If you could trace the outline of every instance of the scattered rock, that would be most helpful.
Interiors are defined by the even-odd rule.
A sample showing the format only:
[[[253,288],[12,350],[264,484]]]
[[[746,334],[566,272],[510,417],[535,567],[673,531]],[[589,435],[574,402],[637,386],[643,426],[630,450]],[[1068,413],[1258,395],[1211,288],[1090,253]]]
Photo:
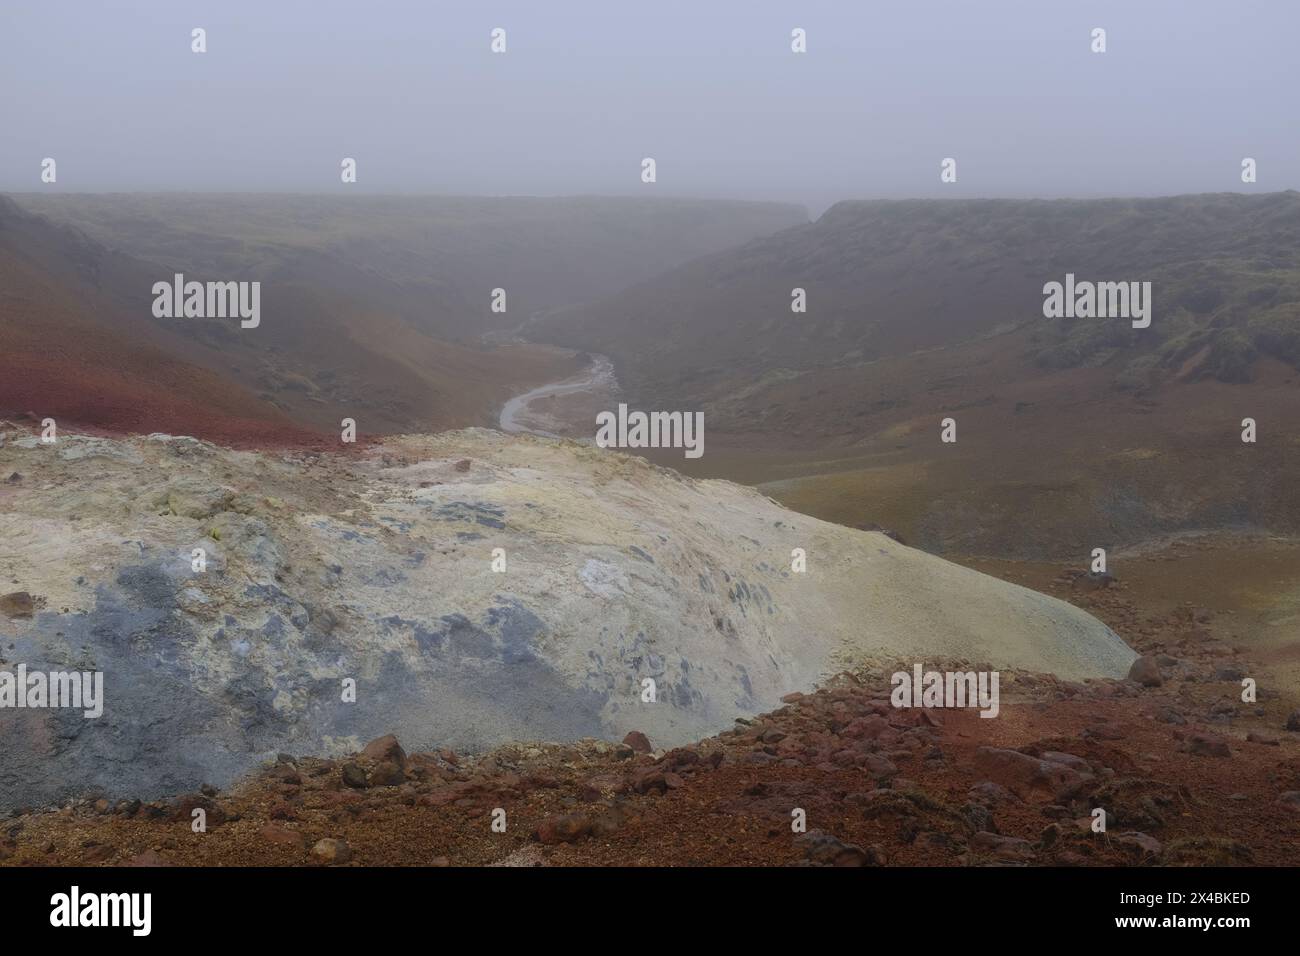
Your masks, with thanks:
[[[884,865],[885,861],[883,850],[876,844],[864,849],[857,845],[845,843],[832,835],[819,830],[813,830],[795,837],[795,844],[803,850],[806,860],[815,865],[847,867],[877,866]]]

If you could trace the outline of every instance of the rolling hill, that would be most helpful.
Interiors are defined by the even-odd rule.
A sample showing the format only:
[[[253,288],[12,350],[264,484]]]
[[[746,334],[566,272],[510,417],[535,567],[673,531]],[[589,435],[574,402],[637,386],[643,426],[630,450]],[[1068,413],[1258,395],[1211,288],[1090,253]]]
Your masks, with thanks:
[[[163,265],[232,272],[276,267],[332,295],[342,293],[370,305],[395,310],[416,328],[446,340],[477,343],[485,331],[515,328],[535,313],[607,296],[689,261],[808,220],[803,208],[789,204],[661,198],[561,197],[346,196],[148,193],[144,194],[24,194],[13,197],[25,208],[75,227],[110,248]],[[491,289],[506,289],[508,310],[497,314],[490,309]]]
[[[712,450],[683,470],[753,482],[799,510],[848,524],[875,522],[899,529],[920,545],[940,551],[1068,555],[1182,531],[1224,527],[1300,529],[1300,497],[1285,476],[1296,474],[1300,401],[1300,193],[1213,195],[1157,199],[843,202],[817,220],[693,262],[588,307],[555,313],[529,331],[534,338],[611,355],[629,401],[640,407],[704,411]],[[1091,281],[1151,281],[1155,316],[1149,328],[1136,329],[1128,319],[1046,319],[1042,286],[1069,273]],[[1239,439],[1243,417],[1255,418],[1268,436],[1249,446]],[[958,422],[957,442],[940,443],[941,419]],[[791,312],[791,289],[806,289],[807,313]]]
[[[368,199],[226,196],[29,196],[0,200],[0,268],[6,278],[2,318],[7,349],[1,359],[0,414],[33,414],[135,432],[164,430],[235,442],[310,433],[337,433],[341,419],[353,417],[364,435],[488,424],[511,394],[574,371],[575,359],[554,349],[515,343],[485,345],[484,333],[520,325],[532,309],[580,301],[659,267],[787,223],[802,215],[795,207],[760,204],[583,200]],[[263,322],[253,330],[227,319],[155,319],[152,285],[177,273],[197,281],[260,281]],[[507,313],[491,313],[488,293],[499,284],[509,290]]]

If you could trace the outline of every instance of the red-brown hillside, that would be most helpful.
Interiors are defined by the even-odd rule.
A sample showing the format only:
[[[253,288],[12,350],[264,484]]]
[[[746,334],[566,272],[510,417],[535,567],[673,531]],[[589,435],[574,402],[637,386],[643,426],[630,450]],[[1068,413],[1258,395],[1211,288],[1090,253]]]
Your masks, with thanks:
[[[152,284],[172,277],[174,269],[112,251],[69,226],[58,226],[0,197],[0,416],[53,417],[62,424],[125,432],[166,432],[191,435],[230,444],[335,444],[340,419],[356,419],[360,436],[493,423],[496,409],[516,390],[570,373],[574,361],[554,348],[528,346],[477,348],[437,340],[396,307],[392,295],[370,306],[372,277],[349,273],[349,265],[313,251],[282,251],[245,275],[208,274],[186,268],[187,278],[261,281],[261,323],[256,329],[242,329],[235,319],[156,319],[152,314]],[[429,302],[430,308],[456,309],[455,301]]]

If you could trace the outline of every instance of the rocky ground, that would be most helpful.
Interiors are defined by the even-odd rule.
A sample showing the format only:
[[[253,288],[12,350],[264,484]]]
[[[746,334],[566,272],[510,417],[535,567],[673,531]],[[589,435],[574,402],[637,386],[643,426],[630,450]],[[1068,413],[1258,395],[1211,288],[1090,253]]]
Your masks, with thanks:
[[[59,811],[16,815],[4,826],[0,857],[8,865],[957,865],[1294,865],[1300,858],[1300,711],[1254,662],[1220,638],[1213,614],[1187,605],[1159,618],[1140,614],[1119,584],[1083,581],[1065,572],[1056,586],[1108,617],[1138,621],[1142,656],[1127,679],[1064,681],[1049,675],[1003,672],[1001,714],[984,720],[973,710],[895,709],[889,701],[889,668],[840,673],[813,694],[790,693],[781,707],[695,744],[664,750],[636,731],[620,743],[588,739],[571,744],[511,744],[474,757],[447,751],[406,754],[394,736],[374,740],[358,753],[336,760],[281,755],[228,792],[209,787],[172,801],[75,801]],[[1240,701],[1241,678],[1258,676],[1258,703]],[[194,810],[205,810],[207,830],[193,832]],[[1096,808],[1105,810],[1106,832],[1093,831]],[[806,814],[806,833],[791,827],[796,809]],[[493,829],[496,810],[504,811],[505,830]]]
[[[347,454],[233,452],[187,438],[69,436],[50,449],[19,429],[0,430],[0,666],[36,659],[102,665],[112,686],[103,725],[35,712],[0,711],[10,816],[0,829],[0,862],[11,865],[748,865],[1293,864],[1300,859],[1300,717],[1289,605],[1218,602],[1232,553],[1206,538],[1125,562],[1131,580],[1046,564],[969,560],[1003,582],[908,548],[889,534],[838,527],[788,512],[740,485],[689,480],[641,461],[567,443],[475,431],[390,440]],[[1000,668],[1001,711],[894,709],[888,675],[920,660],[928,668]],[[661,680],[660,712],[605,695],[585,726],[573,706],[614,671],[578,665],[594,651],[636,677],[639,646]],[[1290,551],[1275,542],[1232,586],[1247,594],[1287,587]],[[325,711],[338,677],[383,660],[368,707]],[[776,558],[807,542],[815,570],[803,578],[780,570]],[[446,731],[484,716],[475,747],[450,742]],[[723,665],[745,658],[751,691],[738,696]],[[209,548],[210,571],[192,575],[187,557],[196,542]],[[506,547],[512,573],[490,571],[490,547]],[[536,623],[521,640],[508,607],[524,608]],[[535,709],[511,715],[523,687]],[[1242,701],[1244,679],[1256,683],[1256,701]],[[1105,811],[1106,832],[1092,830],[1096,809]]]
[[[687,744],[779,705],[782,696],[869,659],[961,657],[1077,678],[1124,675],[1135,654],[1106,625],[1068,604],[909,548],[886,536],[809,519],[730,481],[695,481],[630,456],[567,442],[478,430],[396,438],[327,454],[300,450],[236,451],[188,438],[156,434],[126,439],[63,433],[50,445],[20,426],[0,426],[0,600],[0,669],[99,671],[104,675],[104,714],[90,721],[70,709],[1,709],[0,811],[46,807],[89,794],[107,799],[170,797],[207,783],[223,787],[277,752],[339,756],[392,732],[413,749],[452,747],[476,754],[515,740],[620,739],[638,729],[665,747]]]

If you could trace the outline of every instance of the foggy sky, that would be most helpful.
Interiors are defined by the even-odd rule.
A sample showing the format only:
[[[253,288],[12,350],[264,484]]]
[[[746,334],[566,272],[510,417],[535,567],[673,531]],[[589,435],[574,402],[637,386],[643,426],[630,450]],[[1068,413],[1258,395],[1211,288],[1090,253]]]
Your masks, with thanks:
[[[506,194],[607,194],[708,196],[798,201],[816,212],[837,199],[912,196],[1099,196],[1300,188],[1295,39],[1300,30],[1300,5],[1286,0],[987,0],[835,0],[529,0],[499,3],[434,0],[115,0],[4,0],[0,5],[0,191],[164,190]],[[358,184],[341,185],[338,165],[345,155],[358,159]],[[938,164],[946,156],[958,159],[958,183],[941,185]],[[1258,160],[1259,184],[1242,185],[1239,164],[1246,155]],[[48,155],[58,162],[58,184],[40,184],[40,161]],[[494,26],[507,29],[508,53],[492,55],[488,37]],[[190,29],[207,29],[208,53],[190,53]],[[808,31],[808,54],[789,52],[793,27]],[[643,156],[658,161],[658,183],[639,182]],[[1108,53],[1089,51],[1092,28],[1107,29]]]

